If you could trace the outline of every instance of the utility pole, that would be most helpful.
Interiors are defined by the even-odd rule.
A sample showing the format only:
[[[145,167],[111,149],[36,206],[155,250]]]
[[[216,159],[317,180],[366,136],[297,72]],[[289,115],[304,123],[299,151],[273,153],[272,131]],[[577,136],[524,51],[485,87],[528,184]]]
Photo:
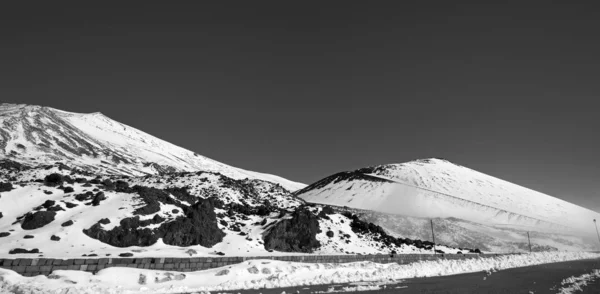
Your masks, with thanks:
[[[434,255],[436,255],[437,254],[435,246],[435,238],[433,226],[433,221],[431,218],[430,223],[431,221],[431,227],[433,242]]]
[[[597,229],[596,219],[592,220],[594,221],[595,226],[599,241],[600,243],[600,233],[598,233],[598,227]]]
[[[531,244],[529,230],[527,233],[528,238],[529,246],[530,253],[532,253]]]

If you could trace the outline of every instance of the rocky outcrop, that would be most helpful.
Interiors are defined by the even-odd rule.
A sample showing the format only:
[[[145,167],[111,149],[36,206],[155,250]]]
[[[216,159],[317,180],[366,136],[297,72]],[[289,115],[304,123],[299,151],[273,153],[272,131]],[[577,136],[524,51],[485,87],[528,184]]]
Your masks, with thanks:
[[[293,212],[291,219],[285,219],[274,225],[270,231],[264,236],[264,249],[287,252],[299,252],[310,253],[320,246],[320,242],[316,239],[316,235],[321,231],[319,225],[318,218],[305,207],[300,207]]]
[[[0,182],[0,192],[7,192],[12,190],[13,189],[14,189],[12,184],[9,182]]]
[[[186,218],[181,217],[172,222],[170,222],[160,228],[164,232],[163,243],[176,246],[185,246],[200,245],[206,247],[210,247],[222,241],[225,233],[218,228],[214,205],[212,199],[198,199],[200,200],[186,210]]]
[[[197,202],[189,207],[181,204],[168,196],[169,194],[159,189],[136,186],[132,189],[137,191],[147,205],[134,211],[137,216],[121,220],[119,226],[107,231],[102,228],[102,224],[110,223],[108,219],[103,219],[88,229],[82,230],[87,236],[116,247],[143,246],[149,246],[155,243],[161,237],[165,244],[183,247],[187,246],[200,245],[206,247],[211,247],[223,240],[225,233],[219,229],[215,212],[215,206],[223,205],[215,198],[205,199],[193,197]],[[160,211],[160,202],[177,205],[185,214],[169,222],[157,214],[151,219],[141,221],[139,215],[146,215]],[[186,192],[180,190],[173,194],[176,198],[191,200]],[[160,224],[159,228],[151,229],[145,227],[152,224]]]
[[[51,211],[40,211],[33,213],[28,213],[23,220],[22,225],[21,223],[21,228],[25,230],[31,230],[43,227],[48,224],[52,222],[55,218],[57,212]]]

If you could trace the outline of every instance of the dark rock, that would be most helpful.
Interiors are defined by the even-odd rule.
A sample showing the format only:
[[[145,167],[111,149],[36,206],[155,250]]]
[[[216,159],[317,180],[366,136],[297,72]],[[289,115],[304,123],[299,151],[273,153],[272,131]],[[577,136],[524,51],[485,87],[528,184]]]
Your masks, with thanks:
[[[53,206],[48,208],[47,210],[49,211],[53,211],[55,212],[60,211],[64,211],[64,209],[59,205],[55,205]]]
[[[224,220],[220,220],[219,223],[223,226],[227,227],[228,223]]]
[[[0,214],[0,220],[3,216],[3,213],[1,211]]]
[[[187,209],[185,218],[179,217],[175,220],[162,225],[159,229],[164,232],[163,241],[166,244],[176,246],[185,246],[200,245],[209,248],[223,240],[225,233],[218,228],[213,201],[210,199],[199,198],[198,201]]]
[[[99,219],[98,223],[103,224],[109,224],[110,222],[111,221],[107,218],[104,218],[100,220]]]
[[[55,235],[52,235],[50,239],[53,241],[60,241],[61,239],[61,238]]]
[[[216,252],[216,254],[220,256],[224,256],[226,254],[222,252]]]
[[[327,230],[326,235],[330,238],[334,237],[334,232],[332,231],[328,231]]]
[[[35,229],[40,228],[48,224],[54,220],[57,212],[49,211],[38,211],[38,212],[26,214],[20,227],[25,230],[31,230]]]
[[[71,208],[73,208],[79,205],[69,202],[65,202],[66,206],[66,207],[70,209]]]
[[[71,220],[68,221],[61,224],[62,227],[65,227],[73,225],[74,222]]]
[[[100,202],[106,199],[104,192],[98,192],[94,197],[94,199],[92,200],[92,204],[93,206],[97,206],[101,203]]]
[[[81,186],[83,187],[89,187],[93,186],[89,183],[85,183],[85,184]]]
[[[96,254],[89,254],[88,257],[95,257],[99,255]]]
[[[10,233],[8,232],[0,232],[0,239],[2,237],[6,237],[10,235]]]
[[[179,210],[178,209],[174,209],[173,208],[172,213],[175,214],[179,213]]]
[[[27,239],[31,239],[35,237],[32,235],[26,235],[22,238]]]
[[[40,253],[39,250],[40,249],[35,248],[37,249],[28,250],[20,248],[16,248],[9,251],[9,254],[31,254]]]
[[[112,191],[116,189],[116,185],[109,179],[106,179],[102,181],[102,185],[105,190]]]
[[[74,188],[70,186],[66,187],[65,186],[64,193],[70,193],[74,192]]]
[[[51,200],[47,200],[41,205],[45,208],[48,208],[54,205],[55,205],[55,201]]]
[[[132,257],[133,255],[133,253],[129,253],[130,252],[126,253],[122,253],[118,255],[121,257]]]
[[[267,250],[272,249],[277,251],[290,252],[301,252],[310,253],[321,245],[316,236],[320,231],[318,218],[306,208],[300,207],[295,210],[292,214],[292,218],[283,220],[273,226],[264,239],[265,243],[264,246]]]
[[[128,183],[121,180],[117,180],[115,184],[115,190],[118,192],[127,192],[125,191],[129,188],[129,184]]]
[[[54,187],[55,186],[59,186],[63,184],[64,180],[63,176],[60,174],[54,173],[49,175],[44,178],[44,183],[46,186],[50,186]]]
[[[327,206],[324,206],[320,212],[319,211],[318,217],[321,218],[329,219],[328,215],[335,214],[335,212],[331,206],[325,205]]]
[[[86,192],[81,194],[77,194],[75,197],[75,199],[82,202],[93,198],[91,197],[94,197],[94,194],[90,191],[88,191]]]
[[[13,189],[14,189],[11,183],[7,182],[6,183],[2,182],[0,182],[0,192],[7,192],[12,190]]]
[[[53,192],[45,190],[44,191],[43,190],[44,194],[49,195],[53,194]]]

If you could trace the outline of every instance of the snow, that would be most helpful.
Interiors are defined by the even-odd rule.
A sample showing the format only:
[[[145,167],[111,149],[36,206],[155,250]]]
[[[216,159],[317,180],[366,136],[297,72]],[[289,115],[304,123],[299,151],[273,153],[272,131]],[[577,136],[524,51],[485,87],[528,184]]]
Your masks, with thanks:
[[[502,228],[494,231],[501,234],[509,243],[510,237],[506,229],[517,230],[523,232],[530,231],[550,234],[573,235],[590,239],[596,234],[592,220],[600,218],[600,214],[557,198],[534,191],[441,159],[426,159],[400,164],[383,165],[338,175],[333,179],[316,183],[296,192],[297,196],[309,202],[354,208],[401,216],[428,219],[435,218],[444,219],[453,218],[465,221],[460,226],[470,223],[493,228]],[[494,238],[492,228],[483,235]],[[580,239],[581,246],[577,249],[587,249],[587,245]],[[349,173],[360,174],[360,177],[347,177]]]
[[[589,283],[594,281],[600,278],[600,269],[595,269],[590,273],[585,274],[578,276],[574,276],[564,279],[561,283],[562,287],[558,290],[557,294],[570,294],[584,291],[583,287],[584,287]]]
[[[49,164],[60,160],[71,166],[75,165],[103,173],[112,173],[138,175],[160,173],[148,162],[172,167],[179,171],[209,171],[218,172],[236,179],[260,179],[279,184],[291,191],[299,189],[306,185],[272,175],[255,172],[233,167],[200,155],[113,120],[100,113],[82,114],[63,111],[48,107],[2,103],[0,107],[0,124],[7,132],[1,137],[5,142],[4,148],[0,148],[0,156],[9,157],[11,151],[17,151],[19,155],[10,159],[29,164]],[[26,150],[20,150],[14,146],[19,143],[25,146]],[[42,140],[51,145],[45,147],[38,144]]]
[[[397,283],[409,278],[447,275],[483,271],[493,271],[539,264],[591,258],[600,258],[600,254],[577,252],[540,253],[491,257],[463,260],[448,260],[426,261],[402,265],[393,263],[383,264],[368,262],[359,262],[340,264],[327,263],[315,264],[267,260],[252,260],[230,266],[194,272],[184,272],[164,271],[127,268],[110,268],[102,270],[94,275],[90,273],[77,271],[55,271],[50,278],[44,276],[30,277],[23,277],[10,270],[0,269],[0,290],[22,293],[83,293],[172,293],[210,291],[224,291],[241,289],[277,288],[310,285],[362,282],[376,282],[380,283],[391,282]],[[364,289],[373,288],[377,284],[362,283]]]

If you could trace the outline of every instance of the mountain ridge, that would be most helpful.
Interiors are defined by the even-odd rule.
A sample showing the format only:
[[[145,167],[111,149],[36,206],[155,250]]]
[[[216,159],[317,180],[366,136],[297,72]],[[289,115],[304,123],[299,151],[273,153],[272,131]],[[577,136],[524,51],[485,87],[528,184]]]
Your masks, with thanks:
[[[281,185],[292,192],[306,185],[282,178],[278,176],[235,168],[162,140],[130,126],[113,120],[99,112],[84,114],[64,111],[44,106],[0,103],[0,140],[0,155],[21,163],[34,165],[68,161],[70,165],[75,165],[108,174],[127,174],[131,175],[156,174],[168,172],[205,170],[219,172],[238,179],[251,178],[267,180]]]

